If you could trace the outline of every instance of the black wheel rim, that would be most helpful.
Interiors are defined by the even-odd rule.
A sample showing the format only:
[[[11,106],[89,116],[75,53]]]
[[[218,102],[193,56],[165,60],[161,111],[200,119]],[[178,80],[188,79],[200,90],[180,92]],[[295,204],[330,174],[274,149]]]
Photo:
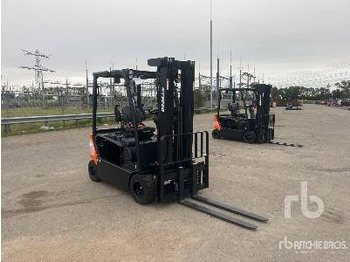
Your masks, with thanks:
[[[134,191],[137,197],[140,197],[138,198],[142,197],[144,192],[143,187],[139,182],[136,182],[134,185]]]

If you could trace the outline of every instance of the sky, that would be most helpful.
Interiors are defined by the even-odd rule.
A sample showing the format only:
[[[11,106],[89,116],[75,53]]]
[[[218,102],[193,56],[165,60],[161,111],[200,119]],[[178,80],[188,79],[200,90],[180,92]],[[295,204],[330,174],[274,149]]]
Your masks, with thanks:
[[[147,70],[147,58],[167,56],[196,61],[196,71],[209,76],[209,38],[210,0],[139,0],[127,1],[105,0],[1,0],[1,50],[2,82],[9,80],[10,83],[31,84],[34,79],[34,72],[17,68],[23,65],[30,66],[34,64],[33,57],[23,55],[22,49],[33,51],[37,49],[51,57],[42,61],[44,66],[57,72],[44,74],[44,79],[65,81],[66,76],[71,82],[84,82],[85,74],[85,60],[90,74],[95,71],[107,70],[111,66],[116,69],[136,67]],[[242,66],[244,71],[255,71],[258,78],[282,87],[287,85],[298,84],[315,87],[345,79],[350,79],[350,36],[349,32],[350,20],[350,0],[212,0],[214,76],[216,57],[220,58],[220,75],[228,75],[231,51],[234,75],[238,76],[238,66]]]

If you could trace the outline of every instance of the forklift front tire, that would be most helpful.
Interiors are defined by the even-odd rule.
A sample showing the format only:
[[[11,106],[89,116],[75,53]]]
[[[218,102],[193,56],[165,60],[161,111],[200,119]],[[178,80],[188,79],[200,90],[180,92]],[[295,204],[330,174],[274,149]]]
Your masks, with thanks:
[[[219,139],[220,137],[220,131],[216,129],[215,128],[212,132],[212,137],[215,139]]]
[[[155,201],[155,181],[152,175],[144,175],[136,174],[131,178],[130,185],[130,189],[132,196],[137,203],[143,205],[145,205]]]
[[[250,144],[255,142],[256,140],[256,135],[254,131],[245,131],[243,135],[243,141],[247,143],[251,143]]]
[[[88,171],[90,179],[95,182],[99,182],[100,180],[101,179],[97,176],[96,171],[96,165],[94,161],[92,159],[88,164]]]

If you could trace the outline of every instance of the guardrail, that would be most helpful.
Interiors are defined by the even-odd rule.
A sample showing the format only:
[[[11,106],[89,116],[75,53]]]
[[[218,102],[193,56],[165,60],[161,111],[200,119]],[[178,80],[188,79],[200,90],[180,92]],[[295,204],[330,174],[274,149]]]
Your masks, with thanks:
[[[1,125],[5,125],[5,133],[7,133],[11,132],[10,125],[17,124],[34,123],[43,122],[47,127],[48,123],[48,122],[63,121],[70,121],[75,120],[76,122],[76,126],[78,126],[78,121],[80,120],[87,119],[91,119],[92,115],[91,113],[84,113],[80,114],[76,114],[56,115],[34,116],[26,117],[22,117],[2,118],[1,121]],[[114,117],[114,113],[110,112],[102,112],[97,114],[97,119],[101,119],[107,117]]]
[[[89,113],[83,113],[81,114],[76,114],[54,115],[36,116],[22,117],[2,118],[1,121],[1,125],[5,125],[5,133],[9,133],[11,132],[10,125],[16,124],[35,123],[41,122],[45,123],[45,126],[47,126],[48,122],[63,121],[70,121],[75,120],[76,122],[76,126],[78,126],[78,121],[80,120],[87,119],[91,119],[93,114]],[[114,117],[114,113],[112,112],[102,112],[97,114],[97,119],[101,119],[107,117]],[[210,109],[206,108],[199,108],[195,109],[196,114],[197,113],[206,112],[210,111]]]

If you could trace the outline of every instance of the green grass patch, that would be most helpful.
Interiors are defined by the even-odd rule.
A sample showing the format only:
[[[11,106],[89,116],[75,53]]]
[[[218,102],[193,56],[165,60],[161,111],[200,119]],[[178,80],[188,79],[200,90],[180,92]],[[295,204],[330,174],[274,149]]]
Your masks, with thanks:
[[[31,107],[29,108],[11,108],[7,109],[5,108],[1,110],[1,118],[18,117],[40,116],[49,115],[74,114],[87,113],[91,113],[92,109],[91,108],[83,107],[66,107],[68,108],[54,107],[43,108],[37,107]],[[112,112],[114,108],[99,108],[99,112]]]
[[[40,128],[46,125],[43,123],[34,123],[18,124],[10,125],[10,133],[5,133],[5,127],[3,124],[1,127],[1,137],[6,137],[10,136],[27,134],[36,133],[51,132],[76,128],[91,127],[92,124],[90,119],[83,120],[79,120],[77,123],[75,120],[65,121],[61,121],[49,122],[47,128]],[[98,119],[98,126],[109,125],[116,125],[115,121],[113,117],[107,117],[102,119]]]

